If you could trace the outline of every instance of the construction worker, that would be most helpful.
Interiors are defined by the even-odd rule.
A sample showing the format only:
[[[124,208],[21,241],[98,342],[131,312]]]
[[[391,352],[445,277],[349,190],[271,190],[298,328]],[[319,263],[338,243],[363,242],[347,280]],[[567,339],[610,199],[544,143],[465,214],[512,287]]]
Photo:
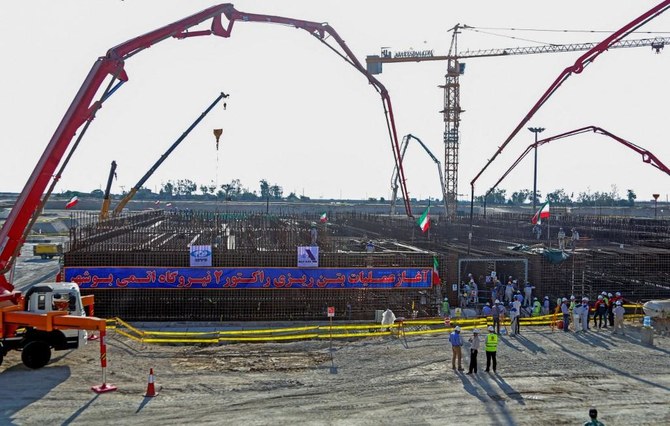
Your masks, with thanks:
[[[477,359],[478,351],[480,344],[480,338],[479,333],[481,332],[476,327],[473,331],[473,337],[470,338],[469,341],[471,343],[470,354],[470,362],[468,372],[467,374],[478,373],[477,364]]]
[[[517,300],[513,302],[512,307],[510,310],[510,319],[511,317],[511,310],[513,309],[517,311],[516,312],[515,320],[512,326],[512,329],[515,334],[520,334],[520,329],[521,307],[521,300]]]
[[[606,317],[607,309],[606,301],[604,299],[602,295],[599,295],[594,307],[595,308],[594,319],[594,328],[597,326],[598,329],[603,328],[603,318],[605,321],[604,328],[607,328],[607,321]]]
[[[452,346],[452,369],[456,370],[456,361],[458,361],[458,370],[463,372],[462,363],[462,351],[461,349],[463,344],[462,339],[460,335],[461,330],[460,326],[456,326],[454,330],[450,333],[449,340]]]
[[[560,227],[557,235],[558,237],[558,242],[559,248],[560,250],[564,250],[565,246],[565,239],[566,235],[565,232],[562,227]]]
[[[509,308],[509,314],[511,329],[512,329],[510,333],[512,335],[516,333],[516,325],[518,322],[518,317],[519,313],[515,306],[514,305],[519,302],[516,299],[514,302],[510,303]]]
[[[487,317],[491,315],[491,307],[489,302],[486,302],[485,306],[482,309],[482,315],[485,317]]]
[[[593,408],[589,409],[589,414],[590,420],[584,423],[584,426],[604,426],[603,422],[598,421],[597,416],[598,414],[597,409]]]
[[[550,312],[550,301],[549,296],[545,296],[544,298],[542,310],[542,314],[544,315],[548,315]]]
[[[583,296],[582,301],[580,313],[580,317],[582,330],[584,332],[588,331],[589,327],[588,322],[589,324],[589,315],[590,317],[589,309],[588,298]]]
[[[442,307],[441,305],[442,311],[442,315],[443,317],[447,317],[450,316],[450,307],[448,297],[445,297],[442,303]]]
[[[501,309],[500,302],[499,300],[495,300],[494,305],[491,310],[491,314],[493,322],[493,324],[492,328],[496,329],[498,334],[500,330],[500,318],[502,310]]]
[[[496,356],[498,343],[498,335],[494,333],[494,328],[491,326],[489,326],[486,340],[485,347],[487,362],[485,372],[489,372],[491,364],[492,363],[494,374],[496,371],[497,364],[496,360]]]
[[[563,329],[564,333],[569,331],[570,315],[568,302],[566,298],[562,298],[561,311],[563,315]]]
[[[615,301],[613,296],[612,293],[608,293],[607,297],[608,301],[608,309],[607,311],[609,326],[612,327],[614,326],[614,315],[613,310],[615,306]]]
[[[392,311],[388,307],[383,313],[381,323],[382,326],[385,326],[389,327],[384,330],[386,331],[390,331],[390,326],[394,324],[396,317]]]
[[[572,236],[571,238],[572,250],[574,253],[574,249],[575,250],[580,237],[578,232],[576,228],[573,227],[572,230]]]
[[[570,298],[569,307],[569,311],[571,315],[571,319],[572,318],[574,314],[574,325],[575,331],[577,331],[576,329],[578,325],[579,322],[580,324],[580,318],[575,314],[574,313],[574,309],[576,308],[577,304],[576,299],[574,295],[571,295]]]
[[[536,316],[540,316],[541,312],[541,305],[537,297],[534,297],[533,300],[532,316],[534,317]]]
[[[620,328],[621,334],[625,335],[623,322],[624,320],[624,316],[625,310],[620,299],[615,302],[615,308],[613,309],[614,321],[614,328],[613,333],[617,335]]]
[[[533,287],[531,283],[530,282],[526,282],[524,289],[524,293],[525,297],[524,296],[523,306],[530,306],[531,302],[532,293]]]

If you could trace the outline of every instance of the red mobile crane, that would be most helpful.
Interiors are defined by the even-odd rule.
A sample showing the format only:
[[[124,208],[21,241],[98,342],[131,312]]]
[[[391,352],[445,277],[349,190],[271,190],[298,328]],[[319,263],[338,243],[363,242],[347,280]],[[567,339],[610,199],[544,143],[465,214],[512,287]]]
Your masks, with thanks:
[[[477,50],[458,52],[458,35],[465,29],[474,29],[470,26],[458,24],[452,28],[452,39],[448,54],[435,56],[432,51],[417,51],[402,52],[394,57],[388,49],[382,50],[381,55],[371,55],[366,57],[367,69],[373,74],[382,73],[382,64],[387,63],[437,61],[447,61],[447,71],[445,75],[445,84],[439,87],[444,90],[444,108],[441,112],[445,124],[443,136],[445,149],[444,158],[445,191],[448,198],[448,208],[450,216],[455,216],[458,190],[458,156],[460,145],[460,115],[462,111],[460,103],[460,85],[459,78],[464,72],[464,65],[460,61],[467,58],[496,57],[505,56],[582,51],[589,51],[580,57],[575,64],[560,77],[507,139],[478,175],[471,182],[474,192],[474,182],[530,118],[534,113],[562,83],[571,72],[580,73],[586,65],[606,50],[615,48],[650,47],[658,54],[670,41],[669,37],[660,37],[631,40],[624,40],[625,37],[650,20],[661,14],[670,7],[670,1],[666,0],[646,12],[601,42],[597,43],[552,44],[550,45]]]
[[[104,375],[106,365],[105,320],[84,316],[84,306],[92,304],[92,296],[80,297],[78,285],[71,283],[37,284],[24,295],[15,288],[6,275],[11,269],[28,232],[46,200],[42,198],[49,182],[53,180],[49,195],[62,170],[53,175],[78,129],[84,126],[76,142],[76,146],[103,103],[129,78],[124,67],[126,59],[168,38],[186,39],[191,37],[213,35],[229,38],[235,21],[282,24],[305,30],[334,51],[365,76],[381,96],[396,164],[399,169],[407,216],[412,216],[400,156],[400,152],[390,97],[386,88],[363,67],[337,32],[328,23],[319,23],[276,16],[244,13],[235,9],[232,4],[220,4],[120,44],[108,50],[106,55],[97,59],[69,107],[19,196],[0,232],[0,360],[11,349],[23,350],[23,362],[30,367],[38,368],[49,362],[52,348],[57,350],[76,347],[84,330],[99,330],[104,383],[96,390],[101,391],[114,390],[105,384]],[[211,29],[190,31],[191,27],[211,19]],[[110,75],[111,79],[99,100],[93,100],[98,90]],[[326,41],[326,36],[332,37],[344,53],[340,53]],[[73,329],[79,333],[78,337],[65,336],[66,329]],[[222,15],[228,19],[227,28],[222,25]],[[74,146],[64,161],[66,165]],[[67,300],[64,306],[61,300]]]

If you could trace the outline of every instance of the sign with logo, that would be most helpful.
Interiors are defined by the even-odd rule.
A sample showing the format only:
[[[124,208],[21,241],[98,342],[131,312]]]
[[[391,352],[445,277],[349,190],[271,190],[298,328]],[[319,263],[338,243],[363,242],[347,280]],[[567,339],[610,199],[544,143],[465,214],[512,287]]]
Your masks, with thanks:
[[[297,267],[318,267],[319,250],[319,246],[299,246],[297,249]]]
[[[211,245],[190,245],[190,267],[212,267],[212,250]]]
[[[333,307],[329,306],[328,308],[327,306],[327,316],[330,318],[335,317],[335,307]]]

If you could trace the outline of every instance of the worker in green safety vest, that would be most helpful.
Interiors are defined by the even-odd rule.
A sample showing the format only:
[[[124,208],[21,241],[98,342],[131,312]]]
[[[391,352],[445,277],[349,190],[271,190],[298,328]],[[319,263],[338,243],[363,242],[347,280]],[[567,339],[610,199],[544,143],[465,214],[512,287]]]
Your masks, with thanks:
[[[541,312],[541,305],[537,297],[534,297],[532,313],[532,316],[540,316]]]
[[[449,301],[447,297],[445,297],[443,302],[442,305],[442,315],[443,317],[447,317],[450,316],[450,310]]]
[[[498,335],[494,331],[493,326],[488,326],[488,333],[486,339],[485,347],[486,355],[487,362],[485,372],[489,372],[491,364],[493,364],[493,371],[495,374],[497,365],[496,361],[496,357],[498,342]]]

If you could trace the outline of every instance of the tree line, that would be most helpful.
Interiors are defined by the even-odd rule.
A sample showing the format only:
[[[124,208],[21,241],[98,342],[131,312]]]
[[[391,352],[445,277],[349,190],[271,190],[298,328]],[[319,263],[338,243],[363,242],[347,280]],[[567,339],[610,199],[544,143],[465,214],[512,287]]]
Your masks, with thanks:
[[[633,206],[637,197],[635,193],[632,189],[627,189],[625,198],[620,195],[616,185],[612,185],[611,190],[607,192],[596,191],[592,193],[590,191],[584,192],[579,192],[576,197],[574,193],[569,194],[563,189],[557,189],[547,194],[544,198],[539,190],[536,194],[536,204],[540,204],[545,201],[549,201],[551,204],[560,205],[571,205],[575,204],[590,205]],[[526,204],[533,201],[533,190],[525,189],[513,192],[508,198],[506,189],[495,189],[487,194],[475,197],[476,201],[482,204],[502,204],[517,205]]]

